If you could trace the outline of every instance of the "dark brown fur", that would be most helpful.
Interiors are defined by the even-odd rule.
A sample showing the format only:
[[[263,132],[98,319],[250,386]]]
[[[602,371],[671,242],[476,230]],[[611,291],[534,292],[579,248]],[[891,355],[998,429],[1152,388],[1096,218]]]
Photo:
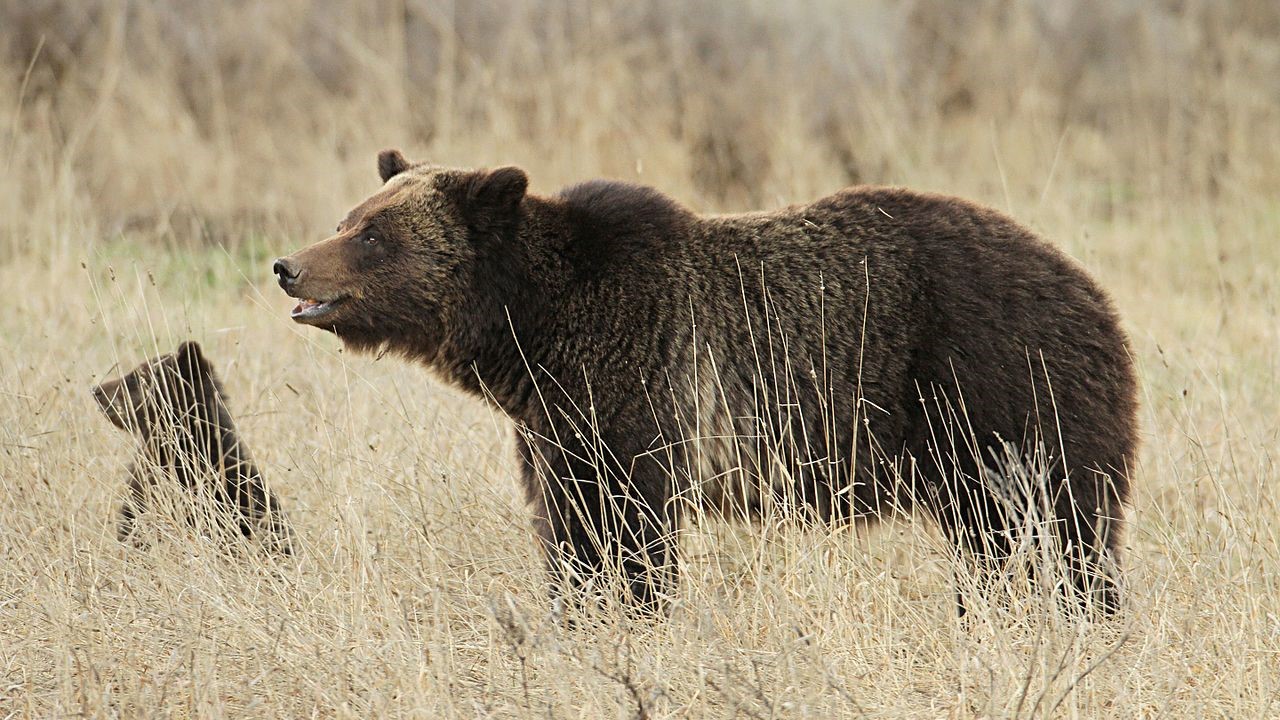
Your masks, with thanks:
[[[879,187],[853,187],[812,203],[747,215],[699,217],[653,189],[609,181],[589,181],[548,197],[526,194],[526,175],[516,168],[470,172],[409,163],[389,151],[378,160],[385,187],[350,213],[335,236],[276,263],[282,288],[301,299],[295,318],[334,332],[356,350],[387,350],[424,362],[449,381],[489,398],[517,422],[522,470],[557,591],[565,592],[597,580],[606,566],[620,565],[636,603],[657,603],[673,584],[673,543],[688,501],[750,514],[768,506],[820,521],[841,522],[915,509],[931,515],[969,556],[999,564],[1031,507],[1046,509],[1074,585],[1112,611],[1118,602],[1114,579],[1117,539],[1136,443],[1136,383],[1124,333],[1105,293],[1072,261],[1002,214],[957,199]],[[1006,453],[1027,464],[1037,456],[1046,467],[1021,494],[998,489]]]
[[[285,554],[291,553],[290,529],[275,495],[268,489],[237,433],[225,401],[225,390],[197,343],[187,342],[171,353],[146,361],[118,379],[107,381],[93,388],[93,394],[107,418],[117,427],[135,435],[141,443],[139,458],[129,467],[130,491],[119,512],[118,539],[136,541],[135,521],[148,507],[153,490],[161,483],[174,483],[192,495],[212,497],[226,530],[233,536],[261,539],[269,548]]]

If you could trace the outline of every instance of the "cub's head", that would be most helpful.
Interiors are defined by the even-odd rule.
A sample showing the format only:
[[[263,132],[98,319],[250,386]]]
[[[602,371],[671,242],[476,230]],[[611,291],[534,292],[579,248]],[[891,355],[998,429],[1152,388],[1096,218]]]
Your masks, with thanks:
[[[410,163],[398,151],[388,150],[378,155],[378,170],[384,186],[342,218],[333,236],[276,261],[273,269],[284,292],[300,301],[291,313],[294,321],[335,332],[348,345],[363,351],[385,345],[429,356],[450,331],[448,324],[454,307],[461,303],[468,274],[481,247],[509,235],[517,224],[528,181],[523,170],[513,167],[484,170],[448,169],[424,163]]]
[[[93,388],[92,393],[107,418],[119,428],[148,438],[161,427],[208,418],[218,406],[222,393],[221,385],[196,342],[184,342],[175,351],[144,362],[120,378],[106,381]]]

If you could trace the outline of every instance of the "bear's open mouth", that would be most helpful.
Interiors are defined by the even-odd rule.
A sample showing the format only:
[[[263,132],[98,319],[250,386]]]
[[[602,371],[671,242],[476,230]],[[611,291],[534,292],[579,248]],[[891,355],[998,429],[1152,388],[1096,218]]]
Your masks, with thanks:
[[[338,305],[344,301],[346,297],[338,297],[328,300],[319,300],[312,298],[301,299],[291,314],[292,319],[301,322],[315,320],[328,314]]]

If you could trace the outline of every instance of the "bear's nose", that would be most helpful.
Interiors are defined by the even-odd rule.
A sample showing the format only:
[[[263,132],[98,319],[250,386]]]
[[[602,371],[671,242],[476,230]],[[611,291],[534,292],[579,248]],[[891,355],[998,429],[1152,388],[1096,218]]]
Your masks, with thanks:
[[[282,288],[287,290],[290,284],[297,279],[299,272],[294,266],[292,261],[288,258],[279,258],[274,262],[273,269],[274,274],[278,277],[278,282]]]

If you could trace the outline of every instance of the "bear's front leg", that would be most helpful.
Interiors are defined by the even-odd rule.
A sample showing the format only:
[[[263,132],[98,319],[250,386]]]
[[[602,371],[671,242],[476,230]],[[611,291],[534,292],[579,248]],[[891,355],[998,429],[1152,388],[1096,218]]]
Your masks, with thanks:
[[[654,463],[640,463],[624,468],[615,455],[592,454],[586,446],[570,449],[543,440],[521,438],[524,478],[535,513],[535,527],[546,556],[553,601],[583,607],[593,599],[620,600],[625,606],[644,615],[661,615],[676,581],[675,543],[678,521],[669,505],[669,483]]]
[[[137,466],[131,466],[129,470],[129,489],[128,494],[121,504],[117,516],[117,540],[122,543],[131,543],[139,548],[144,547],[145,543],[135,535],[136,519],[146,510],[148,503],[148,485],[150,481]]]

